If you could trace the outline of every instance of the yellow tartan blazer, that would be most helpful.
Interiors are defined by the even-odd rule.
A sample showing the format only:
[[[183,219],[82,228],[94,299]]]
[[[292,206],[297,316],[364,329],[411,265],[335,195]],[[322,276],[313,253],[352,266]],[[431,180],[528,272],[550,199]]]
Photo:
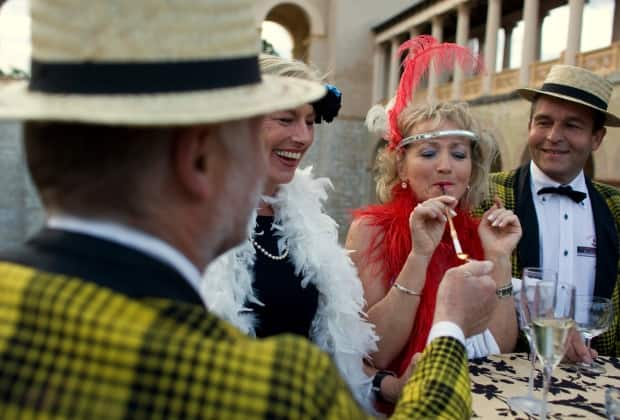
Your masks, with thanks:
[[[219,419],[359,419],[368,418],[357,405],[328,355],[304,339],[289,335],[257,340],[245,336],[229,324],[206,312],[205,308],[186,296],[173,300],[160,295],[181,294],[187,284],[177,284],[180,279],[166,273],[162,263],[119,245],[81,235],[48,231],[21,250],[0,256],[0,300],[0,419]],[[470,383],[464,347],[452,338],[438,338],[430,345],[405,390],[394,415],[394,419],[417,418],[469,419],[471,411]],[[99,270],[88,280],[65,273],[48,271],[87,272],[88,266]],[[105,280],[104,274],[116,273],[118,281]],[[147,292],[149,285],[157,284],[157,290]],[[116,264],[108,257],[115,253]],[[45,266],[47,271],[34,266]]]
[[[612,298],[615,314],[612,326],[608,331],[593,340],[592,346],[603,355],[614,356],[620,355],[620,303],[618,285],[620,278],[620,243],[618,239],[620,230],[620,192],[614,187],[585,178],[592,207],[597,241],[596,254],[597,258],[594,295]],[[522,225],[523,235],[512,257],[512,276],[519,278],[523,267],[539,265],[539,235],[538,224],[532,197],[529,164],[512,171],[491,174],[489,184],[490,197],[499,196],[507,208],[515,211]],[[478,216],[492,206],[492,200],[487,200],[476,212]]]

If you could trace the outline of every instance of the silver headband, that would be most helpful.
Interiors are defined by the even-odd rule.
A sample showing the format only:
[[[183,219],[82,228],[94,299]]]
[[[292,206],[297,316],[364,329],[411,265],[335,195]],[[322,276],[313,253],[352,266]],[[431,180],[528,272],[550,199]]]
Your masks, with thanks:
[[[435,131],[423,133],[418,134],[404,138],[399,142],[398,148],[404,147],[414,142],[422,140],[428,140],[436,138],[455,136],[468,138],[474,141],[478,141],[479,139],[478,135],[473,132],[466,130],[445,130]]]

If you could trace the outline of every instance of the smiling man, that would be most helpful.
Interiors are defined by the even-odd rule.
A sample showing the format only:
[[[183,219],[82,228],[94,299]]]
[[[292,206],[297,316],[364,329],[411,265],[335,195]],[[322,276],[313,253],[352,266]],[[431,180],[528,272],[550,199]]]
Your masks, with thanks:
[[[560,281],[574,284],[578,295],[613,297],[614,307],[618,314],[618,233],[620,229],[620,193],[616,188],[593,181],[584,175],[584,167],[591,154],[599,148],[606,133],[606,126],[620,126],[620,119],[607,110],[613,87],[610,82],[583,68],[565,65],[557,65],[552,67],[541,89],[519,89],[517,93],[532,103],[528,128],[528,145],[532,161],[514,171],[491,174],[491,197],[498,195],[520,218],[523,235],[513,258],[513,275],[519,277],[523,267],[540,266],[557,270]],[[599,352],[610,355],[619,355],[617,316],[611,329],[592,343]],[[576,333],[567,354],[568,359],[590,361],[590,356]]]

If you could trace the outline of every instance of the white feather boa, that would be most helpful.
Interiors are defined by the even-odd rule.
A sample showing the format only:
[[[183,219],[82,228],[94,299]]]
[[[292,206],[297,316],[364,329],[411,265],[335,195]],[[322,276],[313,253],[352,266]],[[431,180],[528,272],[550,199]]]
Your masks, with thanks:
[[[275,197],[262,197],[275,210],[274,225],[278,230],[278,248],[282,252],[284,244],[288,245],[290,258],[295,268],[295,272],[303,274],[302,287],[312,282],[319,291],[319,304],[310,332],[312,341],[332,356],[342,376],[347,382],[356,398],[368,411],[372,413],[371,380],[362,369],[363,359],[376,350],[377,337],[373,325],[366,321],[362,311],[364,306],[363,289],[356,270],[347,253],[338,243],[336,222],[323,212],[323,204],[327,197],[326,189],[333,186],[327,178],[312,178],[312,167],[297,170],[293,181],[281,186]],[[255,320],[250,309],[245,306],[248,301],[259,302],[252,289],[253,275],[252,268],[256,254],[254,247],[248,241],[215,260],[208,268],[201,285],[201,290],[210,310],[248,334],[254,335]],[[252,217],[249,234],[253,234],[256,217]]]

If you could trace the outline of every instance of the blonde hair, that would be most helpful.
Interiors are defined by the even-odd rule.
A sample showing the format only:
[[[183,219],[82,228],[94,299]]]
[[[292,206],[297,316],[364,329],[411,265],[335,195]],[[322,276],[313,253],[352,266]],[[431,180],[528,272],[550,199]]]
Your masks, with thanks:
[[[299,60],[291,59],[287,59],[277,56],[266,54],[261,54],[259,58],[259,62],[262,73],[278,76],[297,78],[315,82],[323,82],[324,78],[316,67],[310,64],[307,64]]]
[[[420,106],[408,105],[401,113],[398,118],[398,127],[403,136],[411,134],[417,125],[425,121],[431,121],[437,126],[443,121],[450,121],[462,129],[468,130],[477,134],[479,138],[472,146],[472,171],[469,184],[470,189],[461,200],[461,206],[468,209],[478,206],[488,193],[488,179],[491,165],[497,154],[497,145],[494,139],[488,131],[483,129],[478,121],[472,116],[468,105],[463,102],[442,102]],[[399,165],[406,149],[391,150],[386,146],[379,154],[375,165],[376,175],[376,191],[380,202],[389,202],[392,198],[392,188],[401,181],[399,177]],[[376,133],[386,133],[386,127],[369,126],[369,129]],[[375,114],[377,109],[373,106]]]

